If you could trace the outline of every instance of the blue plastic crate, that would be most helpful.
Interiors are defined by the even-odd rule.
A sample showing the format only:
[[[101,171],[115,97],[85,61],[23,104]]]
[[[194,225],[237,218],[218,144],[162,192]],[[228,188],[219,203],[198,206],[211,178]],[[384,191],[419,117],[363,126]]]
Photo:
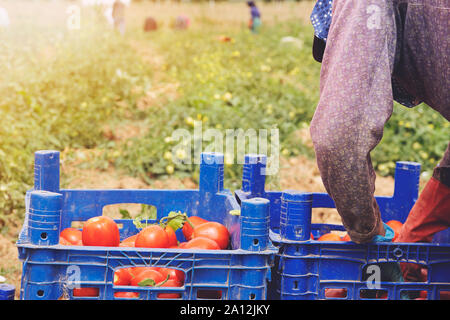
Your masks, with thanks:
[[[26,194],[26,217],[17,245],[23,265],[20,294],[21,300],[38,300],[59,299],[64,295],[70,299],[84,299],[113,300],[115,292],[139,292],[139,300],[158,299],[157,295],[163,293],[177,293],[185,300],[209,299],[242,300],[266,300],[268,281],[275,251],[269,239],[269,202],[265,199],[254,199],[243,202],[242,210],[231,192],[223,188],[223,154],[203,153],[200,168],[199,190],[59,190],[59,153],[55,151],[40,151],[35,153],[35,187]],[[172,211],[186,212],[190,216],[195,215],[224,224],[230,232],[230,250],[165,249],[83,246],[64,246],[59,244],[59,231],[72,226],[72,222],[85,221],[92,217],[102,215],[103,206],[122,203],[138,203],[156,206],[158,220]],[[145,266],[168,267],[185,272],[185,282],[183,287],[138,287],[113,285],[114,272],[120,268]],[[122,240],[139,232],[131,219],[117,219]],[[98,297],[73,297],[74,287],[98,288]],[[183,236],[179,229],[176,236],[182,240]]]
[[[235,192],[238,203],[256,197],[270,199],[270,238],[279,249],[275,259],[270,287],[271,299],[302,300],[329,299],[325,295],[325,289],[342,289],[346,292],[345,299],[357,300],[374,298],[374,291],[368,291],[368,282],[363,280],[368,276],[368,267],[376,264],[380,266],[384,263],[399,262],[415,263],[427,268],[427,282],[377,282],[377,294],[384,293],[387,299],[400,299],[403,292],[407,290],[412,298],[420,291],[427,291],[428,299],[439,299],[442,292],[442,298],[450,293],[450,243],[436,243],[446,238],[450,229],[435,236],[433,243],[394,243],[359,245],[352,242],[326,242],[310,240],[310,233],[316,238],[331,231],[345,231],[344,226],[327,224],[311,224],[312,208],[335,208],[334,201],[325,193],[305,193],[294,191],[265,191],[265,179],[264,172],[267,158],[263,155],[246,155],[243,171],[242,189]],[[420,164],[408,162],[397,162],[395,177],[395,189],[392,197],[379,196],[375,197],[380,207],[383,221],[396,220],[405,221],[418,196],[420,172]]]

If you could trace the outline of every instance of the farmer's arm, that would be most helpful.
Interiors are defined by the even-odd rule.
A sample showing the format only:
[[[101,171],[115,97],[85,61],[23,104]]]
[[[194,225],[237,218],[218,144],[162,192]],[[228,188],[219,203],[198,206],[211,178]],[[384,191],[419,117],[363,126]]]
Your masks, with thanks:
[[[327,45],[322,63],[320,100],[311,124],[311,134],[315,149],[318,165],[326,190],[334,200],[344,225],[353,241],[360,243],[369,242],[377,234],[384,234],[379,209],[374,197],[375,185],[375,173],[371,163],[370,152],[381,140],[385,123],[392,114],[393,104],[391,81],[391,75],[393,68],[396,34],[392,3],[384,0],[373,0],[369,5],[366,1],[354,0],[335,0],[333,10],[333,19],[327,41]]]

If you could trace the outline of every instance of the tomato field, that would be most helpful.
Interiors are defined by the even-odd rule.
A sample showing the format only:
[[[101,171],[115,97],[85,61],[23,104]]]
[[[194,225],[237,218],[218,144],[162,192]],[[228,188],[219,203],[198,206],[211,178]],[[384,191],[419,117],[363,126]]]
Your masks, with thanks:
[[[288,163],[302,157],[314,163],[314,152],[309,136],[308,128],[319,98],[320,64],[314,61],[311,52],[313,32],[309,17],[313,5],[312,1],[261,3],[262,27],[256,35],[247,29],[249,13],[245,2],[185,3],[134,1],[126,9],[126,30],[123,36],[108,24],[101,10],[94,6],[79,6],[79,29],[67,28],[71,15],[70,6],[77,5],[77,1],[43,1],[10,0],[0,3],[9,13],[11,24],[8,28],[0,28],[0,224],[1,236],[0,251],[6,254],[17,237],[24,220],[24,195],[33,185],[34,152],[38,150],[60,150],[62,188],[70,186],[87,187],[84,174],[95,177],[127,177],[139,180],[139,186],[155,186],[170,180],[172,188],[195,187],[198,183],[198,165],[175,162],[174,155],[181,160],[188,155],[181,153],[171,154],[174,143],[172,133],[178,129],[193,131],[195,123],[201,123],[204,130],[213,128],[223,132],[230,128],[279,129],[281,157]],[[373,164],[380,178],[393,176],[396,161],[416,161],[422,164],[422,177],[425,182],[444,153],[450,134],[450,123],[423,103],[412,110],[395,103],[394,112],[385,128],[383,141],[372,153]],[[226,157],[226,188],[240,189],[242,168]],[[0,273],[20,282],[20,265],[1,261]],[[188,30],[173,30],[173,21],[181,13],[191,18]],[[146,16],[154,16],[159,28],[151,32],[142,31]],[[278,174],[269,178],[269,185],[279,189],[282,177]],[[119,188],[129,187],[125,181]]]

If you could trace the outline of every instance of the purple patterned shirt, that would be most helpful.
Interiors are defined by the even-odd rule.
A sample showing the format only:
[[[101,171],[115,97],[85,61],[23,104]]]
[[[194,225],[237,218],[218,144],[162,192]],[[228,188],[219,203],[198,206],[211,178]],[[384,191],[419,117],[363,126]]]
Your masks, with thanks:
[[[370,242],[380,229],[381,220],[379,209],[374,197],[375,187],[375,172],[371,162],[370,153],[381,141],[384,126],[393,112],[393,80],[404,89],[404,93],[426,103],[450,121],[450,81],[449,48],[450,0],[334,0],[331,22],[322,64],[319,102],[311,124],[311,134],[315,149],[319,169],[326,189],[335,202],[337,209],[352,240],[359,243]],[[450,144],[435,173],[437,178],[447,175],[450,168]]]

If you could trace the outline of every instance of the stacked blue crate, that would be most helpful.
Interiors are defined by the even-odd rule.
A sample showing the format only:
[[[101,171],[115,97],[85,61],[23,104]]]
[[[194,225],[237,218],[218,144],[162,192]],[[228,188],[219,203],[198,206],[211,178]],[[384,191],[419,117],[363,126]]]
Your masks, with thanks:
[[[24,224],[17,243],[20,258],[23,263],[20,298],[24,300],[51,300],[60,298],[109,300],[116,299],[115,292],[138,292],[138,299],[158,299],[158,293],[178,293],[183,300],[194,300],[208,298],[231,300],[264,300],[267,296],[267,282],[270,277],[270,266],[275,252],[270,245],[269,234],[269,202],[264,199],[251,199],[242,202],[242,210],[231,192],[223,188],[223,154],[203,153],[200,168],[199,189],[191,190],[118,190],[80,190],[60,189],[59,153],[55,151],[37,151],[35,155],[35,187],[26,194],[27,211]],[[230,250],[165,249],[83,246],[66,246],[59,244],[59,234],[61,230],[72,226],[74,222],[83,222],[92,217],[102,215],[104,206],[122,203],[137,203],[151,205],[157,208],[157,218],[146,222],[155,222],[173,211],[179,211],[224,224],[230,232]],[[117,286],[113,284],[114,273],[120,268],[152,266],[178,269],[185,273],[185,283],[181,288]],[[120,228],[121,241],[139,231],[131,219],[115,219]],[[98,297],[79,297],[73,295],[73,288],[94,288],[98,290]],[[180,229],[177,233],[178,239],[184,240]]]
[[[311,224],[312,208],[335,208],[334,201],[325,193],[312,193],[288,190],[283,191],[265,191],[265,175],[266,157],[262,155],[246,155],[243,171],[242,189],[234,192],[239,203],[254,197],[265,198],[270,201],[270,238],[279,248],[272,274],[271,299],[328,299],[324,292],[328,289],[338,289],[345,293],[338,298],[343,299],[368,299],[376,297],[372,293],[376,293],[380,297],[390,299],[400,299],[402,294],[407,290],[410,297],[416,296],[422,291],[426,291],[429,299],[439,299],[447,295],[450,291],[450,244],[437,241],[447,238],[448,230],[437,235],[432,243],[392,243],[359,245],[352,242],[331,242],[310,240],[311,232],[315,239],[326,233],[333,231],[345,231],[344,226],[327,224]],[[393,196],[376,196],[383,221],[396,220],[404,222],[418,197],[420,170],[420,164],[409,162],[397,162],[395,176],[395,188]],[[427,269],[427,278],[425,282],[384,282],[368,283],[366,276],[372,265],[382,266],[383,263],[416,263]]]

